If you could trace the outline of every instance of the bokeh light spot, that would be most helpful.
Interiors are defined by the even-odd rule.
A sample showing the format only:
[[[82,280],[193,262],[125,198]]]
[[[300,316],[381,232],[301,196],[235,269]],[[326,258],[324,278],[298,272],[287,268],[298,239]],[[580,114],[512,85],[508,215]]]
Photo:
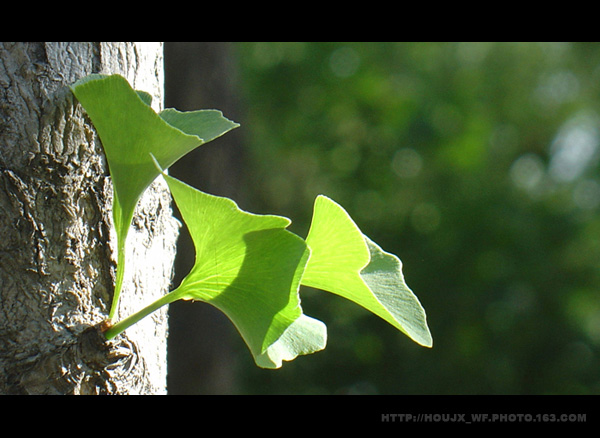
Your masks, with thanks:
[[[397,175],[402,178],[412,178],[417,176],[421,172],[423,165],[423,161],[420,154],[412,148],[400,148],[394,155],[391,163],[392,169],[395,173]]]
[[[360,64],[360,57],[354,49],[349,47],[342,47],[335,50],[331,55],[329,59],[329,66],[334,75],[341,78],[346,78],[352,76],[357,70]]]

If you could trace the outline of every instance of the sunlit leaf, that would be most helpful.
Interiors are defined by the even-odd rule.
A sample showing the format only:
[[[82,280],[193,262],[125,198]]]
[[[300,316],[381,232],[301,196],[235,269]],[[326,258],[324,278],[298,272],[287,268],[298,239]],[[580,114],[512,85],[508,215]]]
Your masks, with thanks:
[[[185,112],[168,109],[158,114],[149,106],[152,97],[147,93],[134,91],[126,79],[118,75],[90,75],[72,85],[71,89],[88,114],[101,140],[107,158],[114,189],[113,214],[118,243],[118,260],[117,283],[115,289],[115,302],[118,298],[123,278],[124,264],[124,249],[128,231],[136,205],[141,195],[160,173],[152,161],[150,153],[156,158],[162,168],[166,169],[183,156],[195,148],[224,134],[239,125],[223,117],[220,111],[208,110]],[[114,315],[116,305],[112,306],[110,317]]]
[[[432,347],[432,338],[426,322],[425,312],[417,298],[406,284],[401,270],[402,266],[401,261],[395,255],[384,252],[380,247],[363,234],[345,210],[339,205],[325,196],[318,196],[315,202],[314,212],[310,230],[306,240],[311,250],[311,256],[302,279],[302,284],[334,293],[355,302],[388,322],[419,344]]]
[[[258,366],[269,368],[279,368],[283,360],[292,360],[298,355],[311,353],[323,349],[326,342],[326,329],[323,323],[302,314],[298,291],[301,279],[309,254],[305,241],[287,230],[290,220],[281,216],[252,214],[241,210],[232,200],[204,193],[168,175],[164,175],[178,208],[194,242],[196,257],[194,266],[177,289],[170,293],[170,302],[180,299],[205,301],[223,311],[237,328],[253,355]]]

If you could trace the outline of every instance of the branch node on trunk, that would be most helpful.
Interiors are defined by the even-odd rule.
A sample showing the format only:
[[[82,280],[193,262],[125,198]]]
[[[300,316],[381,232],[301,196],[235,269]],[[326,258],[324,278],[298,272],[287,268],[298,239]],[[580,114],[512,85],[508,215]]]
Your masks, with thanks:
[[[18,370],[11,370],[7,372],[11,394],[41,394],[46,395],[57,394],[113,394],[118,393],[118,388],[109,383],[108,377],[116,375],[129,375],[126,380],[136,380],[134,374],[138,373],[137,368],[143,370],[144,366],[133,369],[138,362],[137,357],[138,353],[137,348],[126,336],[120,336],[111,341],[107,341],[99,325],[87,327],[76,337],[74,342],[63,345],[31,362],[25,369],[21,366]],[[135,391],[134,386],[128,389]]]

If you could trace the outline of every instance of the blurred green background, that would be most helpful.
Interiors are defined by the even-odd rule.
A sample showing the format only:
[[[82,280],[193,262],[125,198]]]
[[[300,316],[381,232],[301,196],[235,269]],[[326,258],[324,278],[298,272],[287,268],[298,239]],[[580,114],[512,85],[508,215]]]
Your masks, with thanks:
[[[600,394],[600,47],[600,43],[246,42],[238,43],[166,43],[165,52],[167,79],[166,104],[183,110],[216,107],[243,126],[195,153],[208,170],[191,170],[200,179],[189,183],[211,193],[232,197],[247,211],[285,215],[293,220],[291,231],[306,237],[316,195],[324,193],[345,207],[365,234],[403,261],[405,279],[425,307],[435,347],[423,348],[365,310],[332,294],[306,289],[300,290],[304,312],[328,324],[328,346],[323,352],[298,358],[275,371],[258,369],[230,323],[198,303],[173,306],[170,352],[187,351],[192,343],[203,343],[195,359],[170,359],[170,393],[297,394]],[[177,100],[177,90],[188,82],[200,82],[193,109],[184,107],[190,89]],[[187,313],[186,319],[176,320],[178,312]]]

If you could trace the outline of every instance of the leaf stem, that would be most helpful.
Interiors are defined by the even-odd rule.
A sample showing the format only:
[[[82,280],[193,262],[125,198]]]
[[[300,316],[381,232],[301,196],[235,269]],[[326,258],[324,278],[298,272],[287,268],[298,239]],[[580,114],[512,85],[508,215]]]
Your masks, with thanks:
[[[169,293],[137,312],[113,325],[104,332],[105,337],[109,340],[121,333],[134,324],[163,306],[177,300],[177,297],[170,293]]]
[[[117,311],[120,294],[122,288],[124,276],[125,265],[124,248],[120,247],[118,250],[117,263],[117,268],[115,284],[114,293],[110,310],[109,315],[109,320],[113,320]]]

